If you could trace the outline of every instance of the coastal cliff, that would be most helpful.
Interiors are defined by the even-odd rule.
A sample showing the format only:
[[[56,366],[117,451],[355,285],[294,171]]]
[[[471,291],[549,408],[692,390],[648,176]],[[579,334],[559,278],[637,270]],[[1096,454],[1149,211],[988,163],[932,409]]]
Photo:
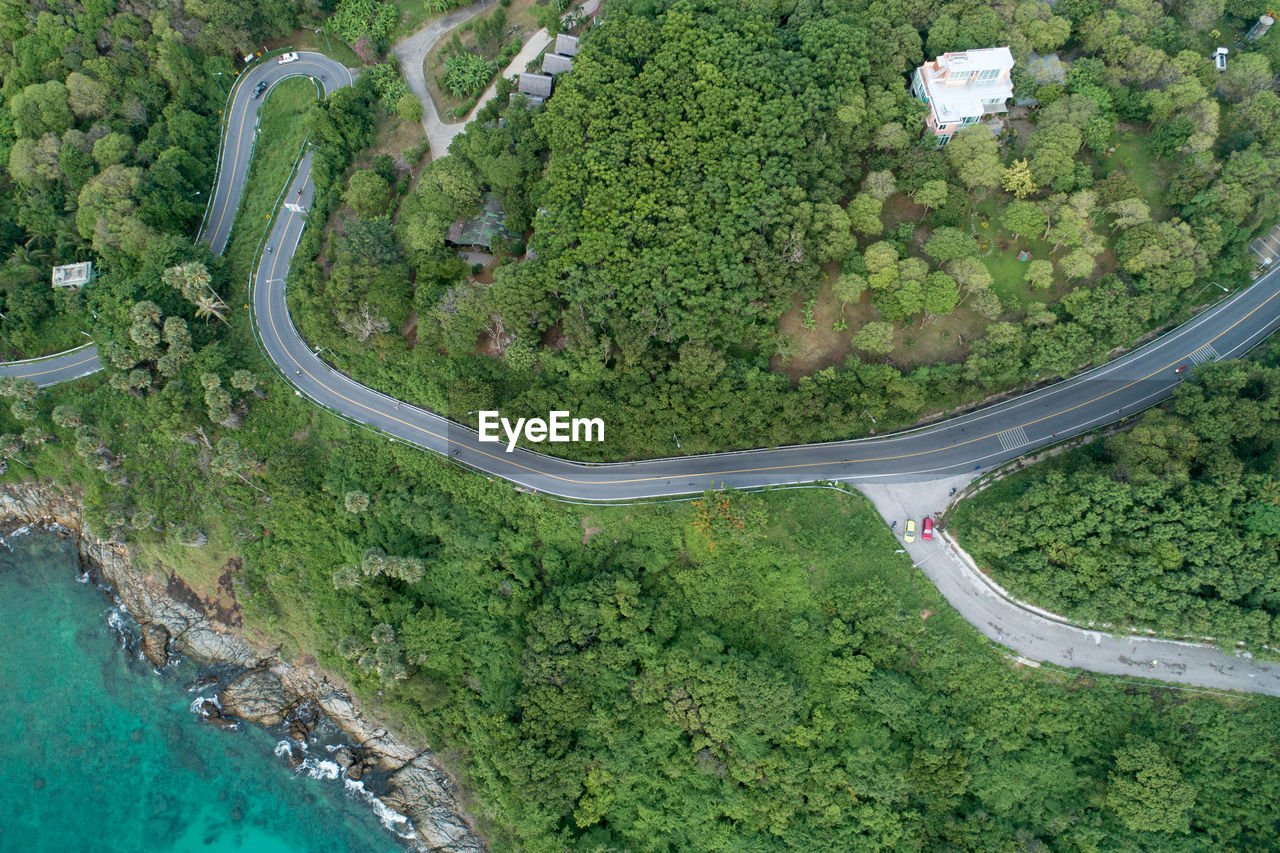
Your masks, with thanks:
[[[304,740],[318,721],[317,710],[347,734],[354,746],[335,755],[347,778],[356,781],[372,769],[386,773],[386,791],[380,799],[414,823],[414,849],[444,853],[477,853],[486,849],[462,809],[456,787],[429,750],[418,749],[366,718],[347,693],[313,663],[284,661],[276,648],[263,648],[166,592],[166,586],[136,563],[127,544],[97,538],[84,524],[80,499],[76,492],[36,483],[0,484],[0,523],[62,528],[76,538],[80,561],[100,575],[139,624],[143,652],[154,665],[163,666],[174,651],[206,662],[236,666],[242,670],[222,687],[217,700],[204,709],[211,722],[225,726],[239,720],[270,726],[286,724],[293,739]]]

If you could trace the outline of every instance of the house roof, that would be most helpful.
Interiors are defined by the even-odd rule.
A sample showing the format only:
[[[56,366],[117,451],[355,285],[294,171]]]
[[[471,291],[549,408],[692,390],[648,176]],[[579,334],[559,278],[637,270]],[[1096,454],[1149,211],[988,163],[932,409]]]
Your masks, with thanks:
[[[1013,68],[1014,61],[1008,46],[942,54],[931,62],[927,62],[918,69],[935,120],[940,123],[949,123],[981,116],[988,112],[1003,111],[1004,101],[1013,96],[1012,84],[1007,75],[993,80],[978,82],[972,79],[961,85],[944,83],[950,73],[998,70],[1004,71]]]
[[[570,56],[576,56],[579,51],[579,38],[575,36],[561,34],[556,36],[555,53]]]
[[[446,238],[449,243],[460,246],[469,246],[490,247],[494,237],[500,234],[507,235],[504,223],[504,212],[499,199],[492,193],[485,193],[482,198],[481,209],[476,216],[457,220],[449,227]]]
[[[92,262],[82,262],[53,267],[51,281],[53,287],[79,287],[89,282],[92,276]]]
[[[997,69],[1011,69],[1015,64],[1009,46],[979,49],[946,53],[938,57],[934,63],[940,70],[963,71],[975,71]]]
[[[542,67],[542,71],[546,74],[554,74],[568,71],[572,69],[572,60],[570,57],[549,53],[544,56]]]
[[[519,77],[518,91],[523,94],[545,98],[551,96],[553,79],[550,75],[539,74],[521,73]]]

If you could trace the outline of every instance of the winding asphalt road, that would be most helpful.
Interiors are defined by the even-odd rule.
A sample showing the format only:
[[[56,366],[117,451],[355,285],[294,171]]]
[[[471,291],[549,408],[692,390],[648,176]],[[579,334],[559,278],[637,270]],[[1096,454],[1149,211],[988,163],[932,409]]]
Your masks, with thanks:
[[[296,62],[280,66],[274,57],[251,67],[237,78],[229,95],[229,107],[223,133],[213,196],[208,205],[197,238],[206,240],[215,254],[221,254],[227,244],[248,174],[248,167],[257,137],[259,112],[271,89],[285,78],[302,76],[314,78],[327,94],[351,83],[353,78],[349,69],[321,54],[301,52]],[[103,369],[95,343],[38,359],[0,363],[0,375],[29,378],[44,387],[84,377]],[[251,94],[260,81],[268,83],[268,87],[256,100]]]
[[[531,490],[574,500],[603,501],[684,495],[710,488],[745,488],[835,480],[851,483],[908,483],[947,479],[993,467],[1043,447],[1118,420],[1168,398],[1182,378],[1174,369],[1240,355],[1280,327],[1280,275],[1272,274],[1143,347],[1115,361],[1052,386],[937,424],[883,437],[827,443],[625,463],[585,464],[554,458],[524,447],[506,453],[505,445],[481,442],[475,431],[361,385],[322,362],[302,340],[289,319],[284,294],[289,252],[296,245],[303,223],[301,216],[281,216],[271,241],[286,248],[261,266],[255,285],[254,302],[260,335],[269,355],[300,392],[325,407],[419,447],[453,456],[457,461]],[[288,195],[309,198],[311,187],[302,169]],[[546,413],[514,412],[503,416],[546,417]]]
[[[1280,270],[1266,276],[1161,337],[1108,364],[1046,388],[937,424],[878,438],[625,463],[583,464],[553,458],[521,446],[509,454],[501,444],[481,442],[475,431],[360,384],[324,363],[299,335],[286,308],[286,278],[313,195],[309,152],[302,157],[284,199],[297,209],[280,209],[254,273],[252,303],[255,328],[268,356],[297,393],[353,421],[376,428],[395,439],[454,458],[459,463],[533,491],[575,500],[604,501],[684,495],[710,488],[744,488],[834,480],[860,485],[889,518],[906,506],[914,514],[920,507],[910,497],[965,483],[985,469],[1118,420],[1167,399],[1183,377],[1175,368],[1240,356],[1280,327]],[[1039,659],[1102,672],[1130,672],[1201,685],[1280,695],[1280,669],[1224,654],[1211,647],[1160,640],[1117,637],[1070,628],[1080,636],[1063,634],[1058,623],[958,579],[933,560],[925,568],[954,607],[980,630],[1009,647]],[[225,246],[247,174],[260,102],[247,97],[260,79],[273,85],[288,76],[318,76],[327,92],[351,80],[346,69],[326,56],[307,53],[293,65],[262,64],[243,76],[236,88],[216,190],[203,236],[217,252]],[[1186,648],[1176,668],[1158,672],[1144,657],[1174,659]],[[912,558],[933,556],[916,545]],[[504,415],[545,417],[545,413],[521,412]]]
[[[45,387],[90,375],[102,369],[96,345],[90,343],[77,348],[41,358],[10,362],[0,363],[0,375],[31,379],[41,387]]]
[[[210,202],[197,239],[208,242],[214,254],[221,254],[227,245],[248,175],[249,167],[258,134],[259,114],[272,89],[283,80],[293,77],[311,77],[327,95],[353,82],[352,74],[345,66],[319,53],[299,52],[297,61],[281,66],[274,57],[251,67],[237,78],[232,90],[219,155],[214,194]],[[257,98],[251,96],[258,85],[265,82],[268,88]]]

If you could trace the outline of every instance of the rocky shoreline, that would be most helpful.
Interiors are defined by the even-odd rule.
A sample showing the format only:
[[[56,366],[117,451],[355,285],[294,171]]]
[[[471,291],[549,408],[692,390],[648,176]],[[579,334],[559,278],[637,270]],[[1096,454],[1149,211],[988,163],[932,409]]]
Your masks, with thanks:
[[[334,755],[345,777],[355,782],[371,770],[386,773],[386,792],[379,797],[389,807],[409,818],[414,828],[413,849],[443,853],[479,853],[486,849],[460,804],[456,787],[429,750],[417,749],[365,717],[349,695],[314,664],[285,662],[277,649],[261,649],[240,634],[223,627],[191,606],[166,595],[165,586],[136,564],[126,544],[96,538],[84,525],[80,497],[73,492],[41,484],[0,484],[0,523],[60,529],[75,537],[81,563],[101,575],[140,626],[142,651],[153,664],[162,668],[174,652],[208,663],[231,665],[241,670],[220,689],[216,701],[206,701],[200,710],[215,726],[245,721],[267,726],[286,725],[292,740],[306,741],[322,714],[347,735],[355,746]]]

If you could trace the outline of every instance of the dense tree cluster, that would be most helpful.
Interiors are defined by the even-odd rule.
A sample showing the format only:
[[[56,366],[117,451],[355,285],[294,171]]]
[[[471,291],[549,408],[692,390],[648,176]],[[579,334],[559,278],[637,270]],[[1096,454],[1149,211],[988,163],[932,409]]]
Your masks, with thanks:
[[[0,254],[0,308],[7,319],[0,324],[0,357],[66,347],[90,323],[82,301],[73,295],[52,293],[48,276],[51,265],[91,259],[102,269],[132,270],[165,234],[193,235],[205,210],[218,143],[220,113],[235,76],[229,57],[250,50],[260,37],[283,32],[307,11],[305,3],[217,1],[184,6],[157,2],[115,3],[4,4],[0,11]]]
[[[1194,381],[1180,388],[1171,407],[1144,416],[1131,429],[1077,451],[1030,477],[1021,475],[967,504],[955,519],[964,544],[1019,596],[1080,619],[1153,628],[1164,633],[1273,646],[1280,638],[1280,475],[1276,460],[1280,445],[1280,369],[1233,361],[1198,369]]]

